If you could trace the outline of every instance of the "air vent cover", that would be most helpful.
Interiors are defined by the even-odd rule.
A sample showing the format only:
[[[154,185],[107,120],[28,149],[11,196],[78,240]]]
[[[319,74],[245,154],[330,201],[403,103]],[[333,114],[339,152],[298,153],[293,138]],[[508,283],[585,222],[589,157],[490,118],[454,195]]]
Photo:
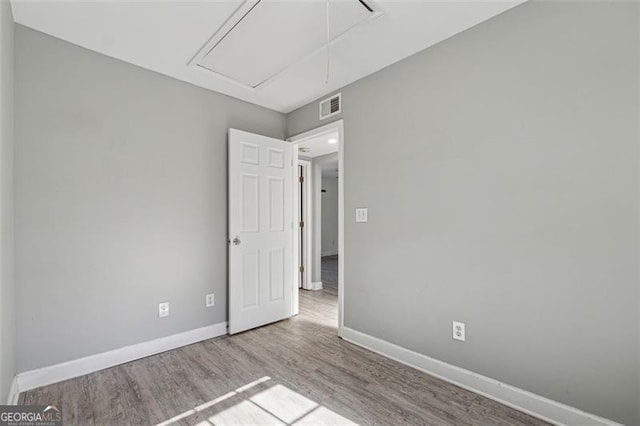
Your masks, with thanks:
[[[320,120],[322,120],[338,114],[342,112],[341,105],[341,92],[335,95],[320,102],[319,106],[319,110]]]

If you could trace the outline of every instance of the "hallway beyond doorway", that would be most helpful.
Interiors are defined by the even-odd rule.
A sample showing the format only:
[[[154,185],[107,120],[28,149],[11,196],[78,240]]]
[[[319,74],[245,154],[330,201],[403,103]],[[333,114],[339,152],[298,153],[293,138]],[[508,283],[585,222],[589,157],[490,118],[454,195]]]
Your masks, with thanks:
[[[325,256],[321,258],[321,280],[323,284],[323,291],[328,292],[333,295],[337,296],[338,292],[338,255],[332,255],[330,256]]]

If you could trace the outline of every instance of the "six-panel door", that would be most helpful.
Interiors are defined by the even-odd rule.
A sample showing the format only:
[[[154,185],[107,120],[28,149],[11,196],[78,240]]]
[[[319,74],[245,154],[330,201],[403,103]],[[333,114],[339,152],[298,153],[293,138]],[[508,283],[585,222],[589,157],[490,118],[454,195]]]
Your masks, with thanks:
[[[292,158],[291,145],[287,142],[230,128],[229,141],[229,331],[232,334],[287,318],[292,315],[292,169]]]

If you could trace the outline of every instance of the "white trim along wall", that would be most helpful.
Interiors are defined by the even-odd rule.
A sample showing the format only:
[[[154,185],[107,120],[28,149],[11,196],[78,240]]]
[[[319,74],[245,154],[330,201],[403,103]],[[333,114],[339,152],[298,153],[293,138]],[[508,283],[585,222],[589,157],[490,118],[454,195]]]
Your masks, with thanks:
[[[8,404],[16,404],[19,393],[61,381],[70,379],[156,354],[227,334],[227,323],[223,322],[129,346],[45,367],[17,374],[12,384],[8,399]]]
[[[499,381],[424,355],[347,327],[343,327],[341,336],[345,340],[438,378],[491,399],[540,419],[556,425],[592,425],[623,426],[618,423],[541,396],[533,393]]]

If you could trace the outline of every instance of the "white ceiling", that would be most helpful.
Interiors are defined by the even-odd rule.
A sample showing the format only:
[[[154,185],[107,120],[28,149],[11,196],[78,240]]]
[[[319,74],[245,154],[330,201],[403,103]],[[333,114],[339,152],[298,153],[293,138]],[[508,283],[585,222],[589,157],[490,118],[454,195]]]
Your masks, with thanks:
[[[322,178],[338,178],[339,174],[338,170],[339,164],[338,154],[339,146],[337,143],[333,144],[329,143],[329,140],[337,140],[339,136],[337,132],[331,132],[331,133],[320,135],[311,139],[298,143],[298,149],[303,148],[309,149],[308,152],[299,152],[299,156],[304,158],[313,160],[320,167]]]
[[[304,141],[298,144],[299,152],[299,156],[301,156],[309,159],[333,153],[337,153],[339,148],[338,143],[330,144],[329,141],[333,140],[337,141],[338,137],[337,132],[327,133]],[[302,152],[301,149],[308,149],[308,152]]]
[[[452,0],[430,1],[366,0],[377,13],[369,14],[357,0],[330,0],[329,39],[327,44],[326,0],[193,0],[122,1],[106,0],[82,1],[56,0],[11,0],[15,22],[109,56],[209,89],[285,113],[473,26],[519,4],[525,0]],[[328,55],[330,59],[329,81],[326,80]]]
[[[314,1],[259,1],[255,0],[244,3],[251,8],[248,12],[241,9],[229,20],[228,29],[224,28],[208,43],[194,62],[205,69],[222,75],[249,88],[261,89],[279,77],[279,74],[308,55],[312,55],[327,44],[368,19],[375,17],[375,13],[369,11],[358,0],[342,1],[334,1],[329,7],[330,31],[327,35],[326,2]]]

